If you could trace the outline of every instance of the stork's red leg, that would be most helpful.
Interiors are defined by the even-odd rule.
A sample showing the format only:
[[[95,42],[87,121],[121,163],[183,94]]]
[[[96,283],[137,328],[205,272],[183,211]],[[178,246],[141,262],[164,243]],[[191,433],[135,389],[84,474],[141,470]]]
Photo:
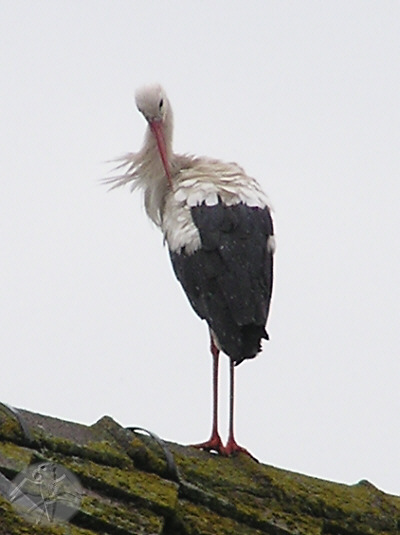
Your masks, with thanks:
[[[241,452],[246,454],[258,462],[256,458],[252,455],[244,448],[238,445],[234,437],[234,377],[235,369],[234,362],[231,358],[230,365],[230,396],[229,419],[229,433],[228,440],[226,445],[220,453],[227,456]]]
[[[213,359],[213,417],[212,430],[210,439],[205,442],[198,444],[193,445],[194,447],[202,449],[209,451],[215,451],[219,453],[223,453],[224,448],[220,437],[218,431],[218,380],[219,358],[219,351],[211,336],[211,351]]]

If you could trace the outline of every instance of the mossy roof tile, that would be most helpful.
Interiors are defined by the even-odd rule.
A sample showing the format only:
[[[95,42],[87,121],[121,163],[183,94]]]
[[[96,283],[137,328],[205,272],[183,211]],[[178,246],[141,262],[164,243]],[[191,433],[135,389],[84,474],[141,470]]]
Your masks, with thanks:
[[[65,533],[65,526],[56,524],[49,527],[31,525],[18,515],[7,499],[6,483],[30,463],[50,461],[70,470],[85,488],[80,509],[68,524],[68,535],[130,534],[153,535],[217,535],[234,534],[258,535],[262,533],[277,535],[400,535],[400,498],[385,494],[366,481],[353,486],[329,482],[257,463],[243,454],[230,460],[192,448],[163,442],[153,435],[147,436],[124,429],[107,415],[91,426],[73,423],[23,410],[16,412],[0,405],[0,495],[0,535]]]

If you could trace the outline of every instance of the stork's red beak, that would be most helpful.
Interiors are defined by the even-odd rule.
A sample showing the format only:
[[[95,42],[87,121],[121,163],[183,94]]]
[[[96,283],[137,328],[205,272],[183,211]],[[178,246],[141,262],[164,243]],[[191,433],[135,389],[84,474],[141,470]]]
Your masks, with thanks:
[[[152,120],[149,124],[151,130],[156,140],[159,152],[165,171],[169,184],[172,190],[172,182],[169,165],[167,154],[164,132],[164,126],[162,121]]]

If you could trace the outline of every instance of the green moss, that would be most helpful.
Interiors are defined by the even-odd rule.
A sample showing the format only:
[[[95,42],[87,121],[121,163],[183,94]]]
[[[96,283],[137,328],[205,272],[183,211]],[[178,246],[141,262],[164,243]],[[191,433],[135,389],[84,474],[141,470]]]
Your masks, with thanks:
[[[0,535],[67,535],[93,535],[93,532],[80,528],[71,524],[52,524],[49,526],[31,524],[26,521],[15,512],[10,504],[0,496]]]
[[[160,447],[152,439],[141,434],[136,434],[128,430],[123,428],[110,417],[106,416],[102,418],[91,427],[95,434],[100,432],[114,438],[115,442],[111,444],[107,441],[102,440],[102,442],[90,443],[92,449],[101,453],[107,452],[115,457],[116,452],[116,448],[123,453],[125,465],[127,465],[130,458],[136,467],[146,471],[156,473],[162,476],[167,476],[167,469],[164,455]],[[123,467],[122,463],[113,465]]]
[[[0,467],[5,469],[14,471],[18,472],[25,468],[26,466],[30,464],[32,456],[32,450],[17,445],[12,443],[0,441]]]
[[[129,457],[120,453],[114,448],[107,441],[91,442],[84,446],[76,444],[73,442],[68,440],[51,437],[43,437],[41,440],[41,446],[47,448],[50,452],[59,453],[68,456],[78,457],[91,460],[97,463],[109,466],[115,466],[123,468],[133,468],[133,464]]]
[[[84,497],[81,508],[82,512],[87,513],[97,518],[105,524],[110,524],[126,530],[134,534],[140,525],[140,533],[161,533],[164,523],[164,518],[150,511],[143,508],[138,508],[126,503],[105,498],[92,492]]]
[[[19,443],[26,441],[17,418],[4,409],[4,407],[0,404],[0,439],[8,440]]]
[[[165,514],[172,514],[177,500],[177,485],[171,482],[164,480],[156,475],[133,470],[122,469],[115,467],[107,467],[88,461],[84,461],[80,459],[66,459],[63,465],[75,473],[84,485],[95,490],[101,491],[105,494],[113,498],[118,498],[136,501],[140,505],[149,507],[151,510]]]
[[[164,477],[168,476],[167,465],[163,453],[159,447],[155,444],[151,444],[151,442],[145,438],[142,440],[136,437],[131,440],[129,453],[135,464],[140,469],[156,473]]]
[[[250,492],[256,492],[259,486],[259,482],[257,479],[258,471],[261,465],[258,464],[245,455],[241,455],[233,458],[227,458],[202,452],[192,448],[177,448],[171,445],[173,451],[182,476],[186,479],[216,492],[223,491],[228,488],[245,489]]]
[[[371,485],[352,486],[337,484],[255,463],[244,455],[229,459],[187,449],[187,456],[179,446],[174,451],[183,477],[198,486],[203,492],[190,491],[180,494],[196,503],[203,504],[215,512],[235,519],[255,528],[264,529],[273,524],[292,531],[294,525],[298,533],[319,533],[324,520],[347,529],[361,529],[366,533],[396,533],[400,511],[400,499],[396,497],[391,498],[377,490]]]
[[[241,524],[230,518],[218,515],[204,506],[197,505],[184,500],[180,500],[176,511],[175,524],[171,527],[176,529],[178,533],[182,533],[186,535],[261,535],[267,532],[252,528],[247,525]]]
[[[98,442],[92,441],[88,442],[85,449],[93,460],[102,464],[124,468],[128,467],[132,468],[134,466],[125,451],[121,453],[116,447],[116,446],[110,442],[106,440],[96,441]]]
[[[335,534],[352,535],[400,535],[400,498],[386,495],[367,482],[351,486],[329,482],[257,463],[244,455],[229,459],[174,444],[166,444],[173,454],[181,475],[180,486],[170,481],[164,451],[154,439],[126,431],[108,416],[90,427],[42,418],[30,423],[34,429],[35,442],[24,448],[18,422],[0,408],[0,432],[12,442],[0,442],[0,467],[7,477],[19,471],[32,462],[52,460],[74,472],[86,490],[80,510],[69,525],[71,535],[85,533],[76,525],[101,533],[161,533],[179,535],[224,535],[229,533],[252,535],[263,533],[287,533],[299,535]],[[39,533],[10,510],[9,504],[0,501],[0,534]],[[58,535],[61,526],[52,526],[51,533]],[[46,428],[47,422],[56,437]],[[42,525],[40,533],[47,534]]]
[[[343,524],[363,526],[365,530],[368,526],[380,533],[386,531],[395,532],[400,512],[400,498],[387,496],[370,484],[350,486],[326,481],[288,472],[278,471],[269,467],[262,467],[263,470],[268,471],[271,477],[271,483],[281,489],[283,493],[283,504],[294,512],[322,518]]]

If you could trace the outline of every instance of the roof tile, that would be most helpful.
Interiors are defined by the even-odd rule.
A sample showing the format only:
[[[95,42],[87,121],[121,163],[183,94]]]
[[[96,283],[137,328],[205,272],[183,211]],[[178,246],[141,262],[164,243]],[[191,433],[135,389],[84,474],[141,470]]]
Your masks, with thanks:
[[[17,410],[0,404],[0,535],[63,533],[71,535],[130,534],[153,535],[216,535],[235,534],[257,535],[264,533],[279,535],[400,535],[400,498],[386,494],[364,480],[357,485],[342,485],[256,463],[245,455],[229,459],[172,443],[165,443],[152,433],[146,434],[125,429],[107,415],[91,426],[70,422],[24,410]],[[72,472],[85,489],[79,511],[70,520],[67,532],[65,525],[53,523],[49,527],[32,525],[18,515],[9,502],[7,489],[10,481],[27,466],[39,462],[53,462]]]

